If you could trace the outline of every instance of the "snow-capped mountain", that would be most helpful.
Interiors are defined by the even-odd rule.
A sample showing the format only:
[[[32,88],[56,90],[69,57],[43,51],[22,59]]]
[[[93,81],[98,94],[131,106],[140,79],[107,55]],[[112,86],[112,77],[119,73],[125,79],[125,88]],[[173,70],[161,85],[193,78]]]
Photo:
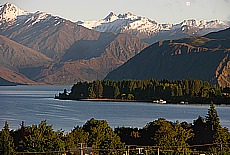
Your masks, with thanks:
[[[53,15],[38,11],[34,13],[25,11],[19,8],[13,4],[7,3],[0,7],[1,8],[0,17],[2,17],[0,21],[0,33],[8,38],[13,40],[28,47],[38,51],[53,59],[58,59],[63,53],[67,49],[73,44],[76,40],[81,39],[88,35],[87,33],[80,35],[76,33],[82,27],[75,24],[75,23],[57,16],[53,16]]]
[[[120,14],[116,15],[115,13],[111,12],[110,12],[108,16],[107,15],[104,19],[97,21],[90,21],[84,22],[78,21],[77,24],[81,25],[90,29],[99,30],[97,31],[104,32],[113,32],[118,33],[125,32],[131,30],[136,30],[146,32],[147,34],[153,32],[155,32],[161,30],[167,30],[169,25],[164,24],[164,26],[163,26],[160,24],[147,18],[135,15],[130,12],[128,12],[124,14]]]
[[[176,24],[172,24],[168,23],[164,24],[158,23],[148,18],[135,15],[132,13],[128,12],[124,14],[116,14],[112,12],[103,19],[96,21],[85,21],[87,22],[78,21],[77,24],[92,29],[102,32],[127,33],[138,37],[149,42],[155,42],[159,40],[172,39],[181,38],[190,35],[203,35],[210,32],[215,31],[221,30],[229,27],[229,23],[225,23],[219,20],[213,20],[209,21],[203,20],[197,20],[193,19],[185,20],[180,23]]]
[[[65,19],[63,19],[57,16],[53,16],[53,15],[38,11],[34,13],[25,11],[21,9],[15,5],[10,3],[6,3],[6,4],[0,6],[0,25],[5,24],[5,26],[12,26],[12,24],[15,24],[19,25],[23,23],[26,24],[30,24],[27,26],[30,26],[40,22],[43,22],[53,19],[55,25],[61,24],[60,23],[61,21],[59,20],[65,21]]]
[[[209,21],[205,20],[199,20],[201,21],[192,19],[190,20],[185,20],[180,23],[175,25],[175,26],[179,25],[181,27],[187,25],[185,26],[189,26],[198,27],[199,29],[208,28],[222,28],[224,26],[228,26],[227,23],[225,23],[219,20],[213,20]]]
[[[19,8],[15,5],[13,4],[7,3],[5,4],[0,6],[0,22],[3,23],[12,21],[18,18],[24,18],[23,16],[29,15],[29,12],[23,10]]]
[[[0,32],[8,46],[7,47],[5,42],[2,49],[0,44],[0,55],[2,53],[5,57],[1,57],[0,58],[0,77],[9,81],[14,81],[15,73],[22,75],[22,74],[30,80],[53,84],[71,84],[80,80],[83,81],[90,81],[98,79],[103,79],[108,72],[118,67],[134,56],[149,45],[138,38],[127,34],[120,34],[109,32],[102,32],[88,29],[73,22],[57,16],[38,11],[34,13],[24,11],[12,4],[7,3],[7,4],[0,6],[1,10],[0,15],[2,17],[0,21]],[[20,54],[21,59],[13,60],[13,63],[8,63],[14,55],[16,50],[18,50]],[[22,66],[25,66],[25,60],[28,62],[34,62],[33,64],[24,68],[13,65],[18,63]],[[38,57],[41,55],[48,57],[47,63],[46,63]],[[30,56],[31,51],[36,51],[37,54],[27,58],[21,55]],[[28,52],[24,52],[24,46],[29,48]],[[35,65],[35,60],[39,60],[39,65]],[[0,43],[4,42],[0,38]],[[6,58],[10,57],[8,62]],[[4,77],[1,75],[9,75]],[[6,54],[6,51],[11,54]],[[115,20],[111,18],[110,20]],[[26,83],[22,80],[23,83]]]

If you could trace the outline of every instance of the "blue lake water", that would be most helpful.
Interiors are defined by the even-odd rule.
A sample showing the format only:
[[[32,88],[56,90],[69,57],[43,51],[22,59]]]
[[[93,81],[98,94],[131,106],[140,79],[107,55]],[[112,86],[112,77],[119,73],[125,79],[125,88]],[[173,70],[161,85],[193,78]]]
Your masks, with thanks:
[[[111,127],[126,126],[143,128],[148,122],[153,121],[161,117],[168,119],[166,120],[174,121],[178,120],[179,122],[186,121],[191,123],[200,116],[205,117],[209,107],[208,105],[179,105],[163,104],[165,105],[147,103],[127,102],[103,102],[81,101],[65,101],[53,99],[55,94],[61,93],[65,87],[70,91],[71,86],[16,86],[10,87],[0,86],[0,130],[4,126],[4,122],[7,120],[11,129],[19,129],[21,121],[25,121],[25,125],[39,124],[43,120],[47,120],[47,124],[52,124],[55,130],[62,129],[68,132],[72,130],[77,125],[81,126],[88,120],[92,118],[99,119],[103,119],[107,121]],[[230,128],[230,106],[216,106],[221,122],[222,126]]]

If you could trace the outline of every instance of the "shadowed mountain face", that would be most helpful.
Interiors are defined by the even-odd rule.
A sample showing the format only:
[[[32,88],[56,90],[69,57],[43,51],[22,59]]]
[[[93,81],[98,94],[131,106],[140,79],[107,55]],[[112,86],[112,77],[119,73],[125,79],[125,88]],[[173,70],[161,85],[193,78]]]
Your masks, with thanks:
[[[65,51],[65,53],[62,57],[61,61],[71,61],[85,59],[87,60],[94,57],[99,57],[105,50],[107,45],[115,39],[118,35],[119,34],[111,33],[101,33],[97,40],[80,40],[75,42],[69,49]]]
[[[13,82],[25,84],[35,84],[36,82],[30,79],[24,75],[21,71],[25,69],[35,68],[39,67],[40,68],[44,68],[54,61],[43,54],[34,50],[24,46],[1,35],[0,36],[0,77],[5,79],[6,80]],[[29,75],[34,73],[32,72],[24,72]],[[37,71],[36,74],[39,74],[39,71]]]
[[[6,66],[4,67],[15,69],[15,70],[19,69],[35,67],[46,65],[53,61],[49,58],[43,54],[36,51],[20,44],[5,37],[1,35],[0,36],[0,62],[1,66]]]
[[[17,84],[6,80],[2,78],[0,78],[0,86],[13,86],[17,85]]]
[[[163,41],[154,44],[145,49],[139,54],[115,70],[108,74],[106,78],[111,80],[134,79],[146,79],[150,78],[165,79],[173,80],[189,78],[201,79],[215,83],[217,83],[221,86],[230,86],[230,44],[229,46],[230,38],[229,33],[230,29],[226,29],[217,33],[212,33],[203,37],[191,37],[177,40]]]
[[[100,46],[100,44],[96,44],[95,50],[97,55],[92,56],[87,58],[88,59],[74,60],[73,54],[77,56],[78,50],[80,50],[78,46],[77,46],[76,50],[72,49],[66,52],[66,54],[62,57],[70,61],[61,62],[52,66],[44,70],[38,78],[42,81],[47,83],[60,84],[65,84],[69,81],[73,82],[82,81],[86,81],[84,80],[91,81],[97,79],[103,79],[109,72],[123,64],[128,60],[138,53],[143,49],[149,45],[145,43],[138,38],[134,37],[124,34],[119,34],[112,37],[115,37],[111,40],[108,39],[107,42],[102,42],[108,44],[105,46]],[[86,43],[84,47],[82,44],[82,49],[88,49]],[[87,52],[88,50],[83,51],[81,56]],[[81,53],[81,51],[78,52]],[[96,41],[99,42],[101,41]]]

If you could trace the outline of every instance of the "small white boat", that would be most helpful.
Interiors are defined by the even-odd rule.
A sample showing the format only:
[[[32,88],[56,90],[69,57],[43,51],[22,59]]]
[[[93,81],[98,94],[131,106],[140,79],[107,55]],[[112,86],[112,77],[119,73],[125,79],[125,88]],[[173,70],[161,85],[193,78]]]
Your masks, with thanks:
[[[153,103],[164,104],[168,103],[164,100],[162,99],[158,100],[153,100]]]
[[[180,101],[180,104],[188,104],[188,102],[186,101]]]

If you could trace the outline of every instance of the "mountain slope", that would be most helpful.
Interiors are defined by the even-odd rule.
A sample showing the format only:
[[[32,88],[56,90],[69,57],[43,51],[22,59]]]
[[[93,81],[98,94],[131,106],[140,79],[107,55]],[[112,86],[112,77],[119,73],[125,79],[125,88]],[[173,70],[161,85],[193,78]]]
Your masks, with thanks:
[[[114,80],[131,79],[147,79],[149,78],[166,79],[172,80],[190,78],[200,79],[216,83],[217,83],[221,86],[230,86],[230,47],[229,43],[230,41],[229,36],[218,37],[220,39],[211,39],[216,37],[212,36],[211,38],[205,37],[191,37],[177,40],[163,41],[154,44],[145,49],[133,58],[120,67],[113,71],[109,73],[106,79]],[[229,28],[225,30],[225,33],[222,31],[218,33],[228,34],[230,30]],[[220,35],[217,33],[215,33],[215,36]]]
[[[22,74],[16,71],[0,66],[0,78],[1,78],[5,80],[9,81],[13,83],[22,84],[28,84],[30,85],[41,84],[43,83],[36,82],[28,78]]]
[[[50,84],[71,84],[76,81],[83,80],[88,80],[103,79],[107,73],[113,69],[118,67],[143,49],[148,46],[148,45],[136,37],[131,36],[127,34],[103,33],[80,26],[68,20],[62,19],[62,18],[41,12],[32,13],[24,11],[12,4],[11,5],[7,4],[1,6],[0,9],[6,11],[0,11],[4,14],[4,19],[7,19],[7,15],[15,15],[9,20],[0,21],[0,33],[5,36],[17,42],[46,55],[50,58],[54,59],[54,62],[50,63],[51,61],[47,60],[49,65],[39,66],[40,65],[29,67],[12,67],[11,63],[5,63],[3,66],[19,72],[29,78],[36,81],[46,82]],[[12,63],[22,63],[20,61]],[[4,56],[3,59],[7,59]],[[119,54],[119,56],[115,55]]]
[[[81,26],[79,26],[72,22],[68,20],[49,14],[37,11],[38,12],[32,13],[16,14],[13,12],[27,12],[23,11],[15,5],[7,3],[7,4],[0,6],[2,14],[0,16],[4,16],[4,18],[8,18],[7,15],[15,14],[13,15],[16,17],[9,17],[10,20],[0,20],[0,34],[1,34],[15,41],[28,47],[38,51],[55,60],[59,60],[64,53],[64,51],[68,49],[75,41],[80,40],[93,40],[97,39],[100,34],[99,32],[87,29]],[[6,14],[4,10],[9,11]]]
[[[34,67],[42,66],[51,62],[53,60],[40,53],[22,45],[11,40],[1,35],[0,36],[0,62],[1,66],[4,66],[9,68],[18,69]]]
[[[157,23],[157,22],[147,18],[135,15],[129,12],[122,14],[117,15],[112,12],[103,19],[96,21],[85,21],[87,22],[78,21],[77,24],[81,25],[90,29],[93,29],[102,32],[106,32],[125,33],[130,34],[136,36],[149,43],[154,43],[161,40],[174,39],[182,38],[191,35],[200,36],[208,33],[213,31],[217,31],[229,27],[229,24],[218,20],[213,20],[209,21],[203,20],[200,21],[192,19],[188,20],[185,20],[180,23],[176,24],[168,24],[170,23],[163,24]]]
[[[1,72],[0,76],[5,79],[12,82],[23,83],[35,83],[31,80],[27,78],[21,73],[20,72],[26,68],[28,69],[29,68],[44,67],[48,65],[52,62],[52,60],[41,53],[40,53],[22,45],[11,40],[1,35],[0,36],[0,72]],[[35,74],[34,71],[32,71],[27,74]],[[15,76],[18,79],[14,78],[11,78]],[[39,74],[39,72],[37,73],[36,71],[36,74]]]
[[[6,80],[2,78],[0,78],[0,86],[16,86],[17,84]]]
[[[52,66],[44,70],[38,78],[43,82],[47,83],[62,84],[68,84],[79,81],[90,81],[98,79],[103,79],[109,72],[123,64],[129,59],[138,53],[143,49],[149,45],[143,42],[139,38],[130,36],[125,34],[110,34],[108,37],[113,39],[107,42],[105,46],[101,46],[104,48],[99,49],[100,52],[96,51],[98,56],[89,57],[83,60],[74,60],[75,56],[79,53],[81,49],[87,49],[88,44],[82,45],[80,49],[79,49],[78,45],[74,51],[74,47],[62,57],[68,60]],[[98,40],[95,49],[99,48],[101,44],[99,42],[103,43]],[[85,50],[86,53],[92,51]]]

